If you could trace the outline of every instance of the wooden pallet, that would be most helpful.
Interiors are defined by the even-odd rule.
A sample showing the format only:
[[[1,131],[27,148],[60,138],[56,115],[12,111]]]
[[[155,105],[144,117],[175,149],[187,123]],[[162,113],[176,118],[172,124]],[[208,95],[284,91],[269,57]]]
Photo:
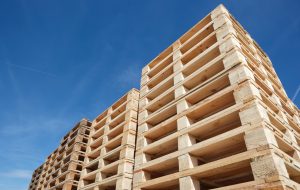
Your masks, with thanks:
[[[48,157],[43,165],[39,169],[39,180],[34,184],[36,185],[31,187],[28,189],[41,190],[55,190],[72,190],[77,189],[79,178],[83,163],[86,150],[86,146],[90,129],[91,123],[85,119],[84,119],[76,125],[72,130],[65,135],[60,144],[58,148],[50,155]]]
[[[96,118],[93,122],[88,144],[84,168],[81,174],[81,177],[79,185],[79,189],[85,190],[92,189],[131,189],[133,171],[137,121],[137,114],[139,94],[137,90],[133,89],[120,99]]]
[[[138,135],[137,139],[133,189],[182,189],[186,190],[205,189],[298,189],[300,180],[299,143],[299,110],[290,100],[287,96],[269,58],[250,36],[222,5],[211,13],[169,47],[145,67],[142,72],[139,108]]]

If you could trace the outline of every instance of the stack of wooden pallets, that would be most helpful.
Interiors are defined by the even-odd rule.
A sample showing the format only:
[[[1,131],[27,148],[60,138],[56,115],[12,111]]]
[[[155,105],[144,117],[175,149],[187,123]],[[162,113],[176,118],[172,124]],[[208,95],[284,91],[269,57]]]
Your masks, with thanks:
[[[88,120],[84,119],[76,125],[62,140],[59,147],[48,157],[44,164],[37,169],[35,173],[38,179],[39,180],[28,188],[31,190],[76,190],[78,186],[78,182],[80,177],[80,172],[81,172],[86,150],[86,145],[88,141],[88,136],[90,132],[90,128],[91,124]]]
[[[64,137],[60,147],[51,154],[43,165],[34,172],[29,189],[46,190],[44,189],[83,190],[202,190],[213,189],[217,190],[250,189],[300,190],[300,111],[288,97],[268,57],[251,37],[233,17],[224,6],[220,5],[142,69],[141,91],[133,89],[126,94],[93,120],[92,124],[85,120]]]
[[[137,115],[139,92],[134,88],[102,113],[94,120],[92,124],[84,166],[81,176],[79,189],[86,190],[98,190],[103,189],[107,190],[114,189],[131,189],[133,174],[134,156],[136,136],[137,120]]]
[[[44,164],[43,164],[40,166],[33,172],[29,187],[28,189],[31,190],[33,190],[37,189],[38,184],[41,178],[41,174],[43,170]]]
[[[228,12],[222,5],[214,10],[146,66],[142,72],[139,110],[138,131],[134,175],[134,189],[170,189],[174,190],[237,189],[299,189],[300,175],[299,149],[300,135],[299,110],[288,98],[276,74],[268,57],[241,26]]]

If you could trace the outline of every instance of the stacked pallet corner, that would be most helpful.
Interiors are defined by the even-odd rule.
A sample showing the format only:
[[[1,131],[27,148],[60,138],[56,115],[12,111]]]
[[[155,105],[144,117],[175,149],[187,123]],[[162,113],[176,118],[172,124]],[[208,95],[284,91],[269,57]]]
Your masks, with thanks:
[[[300,133],[299,110],[287,96],[269,58],[251,37],[233,17],[224,6],[220,5],[147,65],[142,69],[137,142],[133,186],[134,190],[171,190],[240,189],[299,189],[300,176],[299,147]]]

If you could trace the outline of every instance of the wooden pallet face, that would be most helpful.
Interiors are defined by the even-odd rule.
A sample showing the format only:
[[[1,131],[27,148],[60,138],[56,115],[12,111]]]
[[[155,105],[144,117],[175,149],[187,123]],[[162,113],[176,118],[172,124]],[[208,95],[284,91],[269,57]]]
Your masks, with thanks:
[[[297,166],[299,162],[299,111],[288,98],[276,73],[268,57],[251,37],[229,13],[224,7],[220,6],[212,12],[143,69],[141,81],[141,92],[139,106],[138,136],[137,138],[134,181],[134,189],[250,189],[275,187],[279,189],[299,189],[299,170]],[[266,184],[266,178],[274,177],[284,175],[289,182],[284,183],[282,179],[277,182]],[[270,164],[269,169],[260,170]]]
[[[96,118],[93,122],[91,133],[89,139],[84,167],[83,171],[82,171],[79,185],[79,189],[92,189],[96,188],[109,189],[130,189],[131,187],[133,171],[136,134],[137,120],[137,114],[139,93],[137,90],[133,89],[126,94],[110,107]]]

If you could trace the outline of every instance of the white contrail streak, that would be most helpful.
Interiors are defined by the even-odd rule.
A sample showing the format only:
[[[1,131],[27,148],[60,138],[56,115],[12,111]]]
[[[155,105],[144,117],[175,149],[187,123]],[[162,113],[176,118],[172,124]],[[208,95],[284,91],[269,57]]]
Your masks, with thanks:
[[[57,77],[57,76],[51,73],[46,72],[39,70],[29,67],[25,66],[27,67],[23,66],[9,63],[5,63],[6,65],[11,66],[25,70],[38,73],[53,77]]]
[[[299,85],[292,99],[293,102],[297,97],[300,91],[300,85]]]

